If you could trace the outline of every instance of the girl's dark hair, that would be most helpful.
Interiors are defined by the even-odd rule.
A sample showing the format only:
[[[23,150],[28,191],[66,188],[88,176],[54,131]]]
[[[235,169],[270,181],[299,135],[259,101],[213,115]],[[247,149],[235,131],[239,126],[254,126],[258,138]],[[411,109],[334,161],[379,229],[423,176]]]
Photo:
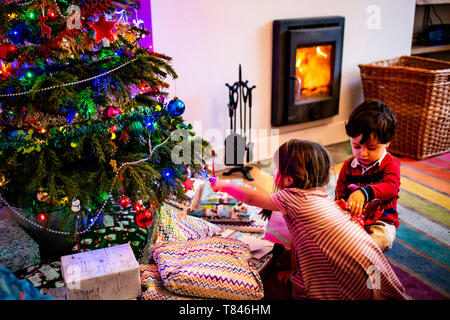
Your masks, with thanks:
[[[374,133],[381,143],[384,144],[391,141],[395,132],[396,123],[396,119],[390,108],[382,102],[374,100],[367,100],[358,106],[351,114],[345,127],[347,135],[353,138],[362,134],[362,138],[360,142],[362,144],[366,143],[372,133]]]
[[[278,169],[278,178],[289,176],[293,178],[293,184],[289,187],[294,187],[302,189],[306,189],[325,186],[329,181],[331,162],[331,157],[325,148],[321,145],[315,142],[293,139],[280,146],[278,150],[275,153],[275,159]]]

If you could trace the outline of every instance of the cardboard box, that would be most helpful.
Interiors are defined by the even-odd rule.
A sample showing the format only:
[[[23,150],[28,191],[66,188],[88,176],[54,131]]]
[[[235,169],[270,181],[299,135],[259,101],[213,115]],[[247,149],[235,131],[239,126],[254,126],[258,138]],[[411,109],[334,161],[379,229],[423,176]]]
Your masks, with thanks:
[[[14,272],[36,265],[40,263],[40,256],[39,245],[11,218],[0,219],[0,264]]]
[[[67,298],[70,300],[122,300],[135,299],[140,296],[141,291],[139,267],[130,245],[126,244],[99,249],[61,257],[62,273],[67,289]]]

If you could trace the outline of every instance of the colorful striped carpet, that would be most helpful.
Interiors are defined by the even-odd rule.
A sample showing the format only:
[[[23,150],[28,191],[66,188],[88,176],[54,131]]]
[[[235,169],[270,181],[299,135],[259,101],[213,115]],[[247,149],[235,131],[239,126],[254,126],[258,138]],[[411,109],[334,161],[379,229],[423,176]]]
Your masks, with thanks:
[[[398,208],[401,226],[397,229],[397,238],[391,250],[384,252],[386,256],[404,287],[409,298],[415,300],[450,300],[450,153],[419,161],[401,157],[397,157],[401,164],[401,187]],[[280,215],[274,214],[269,222],[266,234],[266,239],[286,245],[290,245],[290,237],[283,219]],[[331,183],[329,190],[332,197],[334,197],[334,184]],[[336,174],[339,170],[341,165],[336,165]]]

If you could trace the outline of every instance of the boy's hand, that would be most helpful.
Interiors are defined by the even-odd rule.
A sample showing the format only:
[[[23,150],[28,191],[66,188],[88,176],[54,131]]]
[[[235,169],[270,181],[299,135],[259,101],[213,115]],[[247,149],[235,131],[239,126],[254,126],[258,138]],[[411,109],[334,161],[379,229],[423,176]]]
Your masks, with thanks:
[[[347,201],[347,203],[350,209],[350,214],[357,217],[361,215],[362,214],[365,201],[365,197],[364,193],[360,190],[356,190],[356,191],[352,193],[349,197]]]

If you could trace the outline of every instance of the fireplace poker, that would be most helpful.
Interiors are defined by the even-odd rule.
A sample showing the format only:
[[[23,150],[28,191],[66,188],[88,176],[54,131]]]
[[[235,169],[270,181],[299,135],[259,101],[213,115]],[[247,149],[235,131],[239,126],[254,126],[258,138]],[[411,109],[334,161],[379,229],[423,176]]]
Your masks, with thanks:
[[[247,80],[245,84],[246,94],[244,97],[244,102],[245,106],[247,105],[247,101],[248,99],[249,115],[249,128],[248,135],[249,139],[247,147],[247,161],[250,162],[250,153],[253,146],[252,142],[251,141],[251,117],[252,111],[251,113],[252,103],[252,90],[257,86],[253,86],[249,89],[247,85],[248,81]]]
[[[215,174],[215,164],[214,160],[215,156],[216,155],[214,150],[212,150],[212,171],[213,177],[217,176]]]
[[[240,133],[242,137],[243,135],[242,116],[242,98],[243,94],[242,89],[242,78],[241,65],[239,65],[239,80],[238,84],[239,94],[239,101],[240,119]]]
[[[236,131],[236,115],[238,97],[238,93],[236,84],[233,84],[233,86],[231,86],[227,83],[226,85],[229,89],[229,102],[228,109],[229,107],[230,125],[230,129],[232,129],[235,133]],[[234,118],[234,126],[233,123],[233,116]]]

